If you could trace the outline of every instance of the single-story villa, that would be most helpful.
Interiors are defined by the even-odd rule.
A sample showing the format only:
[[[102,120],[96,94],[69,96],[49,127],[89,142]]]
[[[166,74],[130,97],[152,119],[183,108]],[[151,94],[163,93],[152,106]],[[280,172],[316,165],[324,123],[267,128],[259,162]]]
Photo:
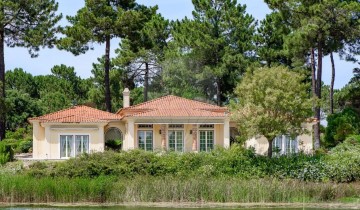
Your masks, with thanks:
[[[126,88],[123,93],[123,108],[114,114],[83,105],[75,106],[60,111],[29,119],[29,121],[33,126],[33,159],[62,159],[76,156],[82,153],[99,152],[104,151],[106,141],[113,140],[122,140],[122,150],[141,149],[148,151],[173,150],[179,152],[190,152],[209,151],[217,147],[229,148],[231,135],[235,135],[234,129],[237,125],[230,121],[229,111],[227,108],[170,95],[136,105],[130,107],[130,91]],[[274,142],[274,146],[279,148],[282,154],[299,151],[312,152],[312,137],[308,135],[302,135],[293,140],[286,136],[280,136]],[[253,138],[246,142],[246,147],[254,147],[257,153],[265,154],[268,147],[267,141],[262,138]]]

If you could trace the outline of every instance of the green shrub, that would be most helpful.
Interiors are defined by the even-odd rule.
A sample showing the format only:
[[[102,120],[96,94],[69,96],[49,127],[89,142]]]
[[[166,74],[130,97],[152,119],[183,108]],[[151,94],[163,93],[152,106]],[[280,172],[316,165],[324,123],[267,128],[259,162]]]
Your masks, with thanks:
[[[12,150],[11,146],[6,144],[2,142],[0,142],[0,164],[3,165],[8,162],[13,160],[14,156],[13,150]]]
[[[107,140],[105,143],[105,147],[108,149],[116,151],[120,151],[122,146],[122,140]]]
[[[85,154],[79,157],[62,162],[48,163],[39,163],[29,168],[28,173],[33,176],[70,177],[68,178],[81,177],[85,177],[92,178],[102,176],[133,177],[138,176],[173,176],[185,178],[190,177],[221,177],[226,176],[247,179],[260,178],[293,179],[304,181],[327,182],[327,181],[344,182],[360,181],[360,144],[354,144],[356,137],[349,138],[329,152],[329,154],[315,155],[296,154],[287,156],[281,156],[269,159],[267,157],[255,155],[253,150],[248,150],[234,144],[230,149],[217,148],[210,152],[188,153],[164,152],[148,152],[140,150],[134,150],[126,152],[121,152],[107,151],[103,153]]]
[[[350,136],[342,143],[337,146],[331,150],[329,154],[325,158],[327,165],[327,173],[330,179],[335,180],[339,182],[345,182],[360,181],[360,136]]]
[[[349,136],[355,134],[359,134],[360,130],[360,117],[358,113],[353,109],[349,108],[345,108],[342,112],[334,114],[328,116],[327,119],[328,124],[325,131],[325,138],[327,145],[328,146],[332,147],[342,142]]]
[[[32,147],[33,146],[33,142],[30,140],[22,140],[24,141],[20,141],[17,148],[17,151],[23,153],[28,153]]]

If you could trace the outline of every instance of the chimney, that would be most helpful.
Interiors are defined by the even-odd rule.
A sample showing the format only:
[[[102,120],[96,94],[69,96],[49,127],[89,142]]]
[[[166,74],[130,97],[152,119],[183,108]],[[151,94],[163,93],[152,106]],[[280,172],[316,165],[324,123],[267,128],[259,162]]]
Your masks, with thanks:
[[[123,108],[126,108],[130,106],[130,92],[128,88],[125,88],[123,92]]]

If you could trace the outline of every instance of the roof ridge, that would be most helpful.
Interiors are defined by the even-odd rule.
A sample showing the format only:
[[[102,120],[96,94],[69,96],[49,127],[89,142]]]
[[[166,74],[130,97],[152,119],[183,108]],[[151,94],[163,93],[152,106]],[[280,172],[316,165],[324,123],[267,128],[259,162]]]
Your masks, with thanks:
[[[135,109],[137,107],[141,106],[158,101],[163,99],[166,98],[172,97],[181,99],[182,100],[186,100],[190,102],[194,102],[197,103],[210,107],[213,107],[215,109],[225,108],[227,107],[222,107],[220,106],[207,103],[201,101],[193,100],[195,99],[191,99],[169,94],[171,95],[166,95],[155,99],[149,100],[151,101],[142,102],[142,103],[131,106],[124,108],[119,109],[116,113],[117,114],[122,110],[131,109]],[[151,108],[147,108],[147,109],[152,110]],[[141,108],[144,109],[146,108]],[[211,108],[207,108],[209,109]]]
[[[162,96],[158,98],[153,99],[149,101],[144,102],[134,105],[127,107],[123,108],[125,107],[119,109],[116,113],[117,114],[122,110],[136,107],[141,106],[147,104],[151,102],[154,102],[167,97],[172,95],[164,95],[166,96]],[[148,109],[151,110],[153,109]]]
[[[217,105],[215,105],[208,103],[192,99],[190,99],[178,96],[173,95],[169,95],[172,96],[183,99],[194,102],[200,103],[207,106],[211,106],[215,108],[215,107],[218,108],[225,108]]]

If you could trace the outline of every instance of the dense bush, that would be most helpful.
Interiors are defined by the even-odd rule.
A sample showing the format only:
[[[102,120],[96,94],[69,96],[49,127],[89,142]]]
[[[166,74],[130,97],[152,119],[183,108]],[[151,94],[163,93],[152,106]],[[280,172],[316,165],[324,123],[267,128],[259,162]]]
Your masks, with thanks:
[[[327,156],[325,156],[325,160],[327,164],[326,173],[330,179],[340,181],[338,182],[343,182],[360,181],[360,135],[355,135],[349,137],[342,143],[337,146],[338,147],[333,148]]]
[[[14,156],[14,153],[12,147],[10,145],[0,142],[0,165],[3,165],[8,162],[13,160]]]
[[[218,148],[211,152],[189,153],[162,152],[158,153],[138,150],[116,153],[118,152],[107,151],[103,153],[85,154],[78,158],[72,159],[62,162],[53,162],[49,163],[41,162],[32,165],[28,171],[29,175],[40,177],[46,176],[55,177],[86,177],[91,178],[106,175],[123,177],[146,176],[156,176],[197,177],[220,177],[225,176],[236,177],[245,179],[273,177],[279,179],[295,179],[303,181],[328,181],[345,182],[360,181],[360,136],[354,136],[346,140],[333,149],[326,155],[311,155],[299,154],[288,156],[282,156],[269,159],[269,158],[255,155],[252,150],[248,150],[236,145],[233,146],[228,150]]]
[[[349,108],[345,108],[342,112],[334,114],[328,116],[327,119],[328,124],[325,131],[325,139],[327,146],[332,147],[342,142],[350,135],[359,134],[360,132],[360,117],[358,112],[353,109]]]
[[[5,139],[0,143],[8,145],[13,149],[14,153],[27,153],[32,151],[32,128],[33,127],[29,126],[25,128],[20,128],[14,131],[7,131],[6,134],[6,139]]]

